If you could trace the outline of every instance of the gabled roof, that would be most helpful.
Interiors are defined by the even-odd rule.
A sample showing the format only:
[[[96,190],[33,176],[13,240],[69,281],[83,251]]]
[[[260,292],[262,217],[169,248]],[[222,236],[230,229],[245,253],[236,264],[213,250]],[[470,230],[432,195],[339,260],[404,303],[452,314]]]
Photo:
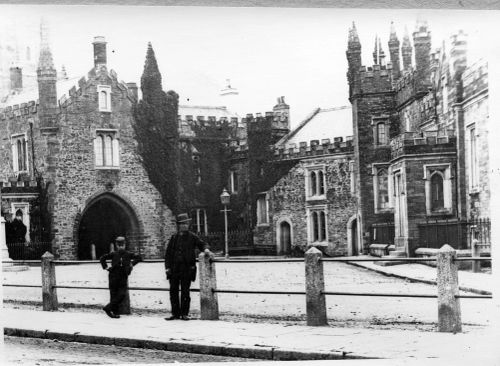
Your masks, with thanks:
[[[342,106],[325,109],[318,108],[315,110],[293,130],[286,135],[275,144],[276,147],[283,146],[290,144],[298,144],[301,142],[309,142],[313,140],[329,139],[333,141],[334,137],[343,137],[344,141],[347,136],[353,136],[352,113],[351,106]]]

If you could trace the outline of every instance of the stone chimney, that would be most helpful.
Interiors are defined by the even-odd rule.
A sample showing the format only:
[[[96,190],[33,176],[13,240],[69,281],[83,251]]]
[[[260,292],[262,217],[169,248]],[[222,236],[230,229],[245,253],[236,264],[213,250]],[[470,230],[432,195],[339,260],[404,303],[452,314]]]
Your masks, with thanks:
[[[95,36],[97,37],[94,37],[93,47],[94,53],[94,65],[96,69],[98,69],[102,67],[106,67],[107,61],[106,46],[107,42],[106,42],[104,37],[100,36]]]
[[[18,66],[12,66],[14,67],[10,67],[10,81],[11,91],[15,91],[17,92],[21,91],[23,86],[22,83],[22,68]]]
[[[415,32],[413,33],[413,37],[415,52],[415,59],[416,81],[419,90],[426,89],[430,84],[430,61],[431,39],[431,35],[428,29],[426,21],[419,20],[417,24]]]
[[[282,96],[277,98],[277,104],[273,108],[273,117],[274,115],[273,129],[285,130],[289,131],[290,121],[289,119],[290,107],[289,105],[285,103],[285,98],[286,97]]]
[[[138,87],[136,83],[134,82],[128,82],[126,84],[128,88],[130,96],[134,99],[135,102],[138,101]]]
[[[460,77],[464,71],[467,65],[467,36],[461,29],[457,34],[452,36],[452,42],[450,54],[450,63],[452,67],[453,73],[456,78]]]

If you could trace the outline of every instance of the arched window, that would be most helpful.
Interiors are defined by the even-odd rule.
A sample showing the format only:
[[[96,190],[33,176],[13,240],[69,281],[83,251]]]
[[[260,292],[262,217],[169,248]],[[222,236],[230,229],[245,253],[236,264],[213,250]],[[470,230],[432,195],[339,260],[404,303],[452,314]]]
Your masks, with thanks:
[[[377,191],[378,195],[377,200],[378,204],[378,208],[382,209],[384,208],[388,208],[389,206],[388,182],[388,173],[386,169],[380,169],[377,174]]]
[[[108,109],[107,98],[107,92],[105,91],[101,91],[99,95],[100,95],[100,105],[102,109]]]
[[[119,142],[114,131],[97,131],[96,139],[95,137],[94,141],[94,145],[95,165],[98,167],[119,167],[120,162],[119,155],[120,157]]]
[[[24,171],[25,169],[25,163],[24,165],[25,159],[25,155],[24,143],[23,139],[19,139],[18,141],[17,139],[17,149],[18,167],[19,171]]]
[[[103,142],[103,138],[101,135],[97,135],[95,139],[94,146],[95,162],[96,166],[102,166],[104,165],[103,146],[104,146]]]
[[[319,226],[318,213],[316,212],[312,212],[312,217],[313,235],[313,241],[315,242],[319,240]]]
[[[98,85],[97,88],[98,99],[99,111],[104,112],[111,112],[111,86],[107,85]]]
[[[317,195],[317,178],[315,170],[310,173],[310,182],[311,192],[311,196],[313,196]]]
[[[320,223],[319,221],[320,227],[319,234],[319,241],[325,241],[326,239],[326,218],[324,210],[319,213]]]
[[[119,166],[119,142],[117,138],[113,138],[112,143],[112,165],[115,166]]]
[[[318,178],[317,176],[318,182],[318,194],[320,195],[324,195],[325,192],[324,187],[324,175],[322,171],[319,171],[318,174]]]
[[[105,136],[104,145],[104,165],[109,166],[111,166],[113,161],[112,159],[113,155],[112,148],[112,140],[111,136],[107,135]]]
[[[386,128],[385,123],[381,122],[376,125],[376,141],[377,145],[386,145],[387,143]]]
[[[443,183],[443,178],[440,172],[435,172],[431,178],[431,207],[432,211],[442,209],[444,208]]]

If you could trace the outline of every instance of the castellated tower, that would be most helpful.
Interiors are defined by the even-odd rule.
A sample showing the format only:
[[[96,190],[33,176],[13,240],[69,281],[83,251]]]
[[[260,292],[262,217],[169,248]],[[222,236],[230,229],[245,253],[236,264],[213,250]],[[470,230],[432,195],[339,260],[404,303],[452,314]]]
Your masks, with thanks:
[[[346,54],[348,62],[348,79],[350,92],[349,96],[352,107],[356,170],[356,190],[358,194],[358,224],[360,235],[361,250],[366,250],[369,243],[369,232],[373,223],[391,221],[393,215],[391,209],[375,210],[373,177],[377,174],[373,169],[387,169],[390,161],[390,138],[394,131],[393,125],[397,125],[398,121],[395,111],[395,92],[393,88],[393,64],[384,65],[384,55],[379,38],[375,43],[374,59],[375,64],[371,67],[362,66],[361,53],[361,46],[355,25],[349,31],[348,46]],[[398,53],[392,48],[391,53],[391,61]],[[391,39],[391,45],[395,46],[394,35]]]

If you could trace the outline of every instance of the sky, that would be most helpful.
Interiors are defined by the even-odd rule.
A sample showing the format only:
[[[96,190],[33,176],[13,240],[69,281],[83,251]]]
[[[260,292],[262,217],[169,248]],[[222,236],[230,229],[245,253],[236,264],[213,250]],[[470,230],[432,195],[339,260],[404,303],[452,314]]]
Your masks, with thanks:
[[[150,7],[128,6],[47,6],[0,5],[0,29],[7,26],[18,38],[38,44],[38,26],[43,15],[50,27],[50,41],[57,70],[64,64],[70,77],[86,75],[93,65],[92,44],[93,36],[104,36],[108,43],[108,66],[116,71],[120,80],[140,83],[148,42],[152,43],[158,62],[165,90],[173,89],[180,94],[180,104],[205,105],[228,105],[241,115],[270,111],[279,96],[284,96],[291,109],[291,126],[296,126],[317,107],[328,108],[349,105],[346,74],[347,64],[345,55],[349,27],[355,22],[362,45],[363,63],[369,67],[373,62],[372,56],[375,34],[379,35],[388,60],[387,44],[391,22],[393,20],[401,42],[406,25],[411,36],[418,18],[427,20],[432,36],[432,48],[441,47],[443,40],[449,43],[450,36],[462,28],[468,36],[469,60],[488,57],[497,41],[489,42],[496,34],[493,30],[499,15],[498,11],[383,10],[258,8]],[[240,92],[237,103],[227,102],[219,97],[219,91],[225,87],[227,79]]]

